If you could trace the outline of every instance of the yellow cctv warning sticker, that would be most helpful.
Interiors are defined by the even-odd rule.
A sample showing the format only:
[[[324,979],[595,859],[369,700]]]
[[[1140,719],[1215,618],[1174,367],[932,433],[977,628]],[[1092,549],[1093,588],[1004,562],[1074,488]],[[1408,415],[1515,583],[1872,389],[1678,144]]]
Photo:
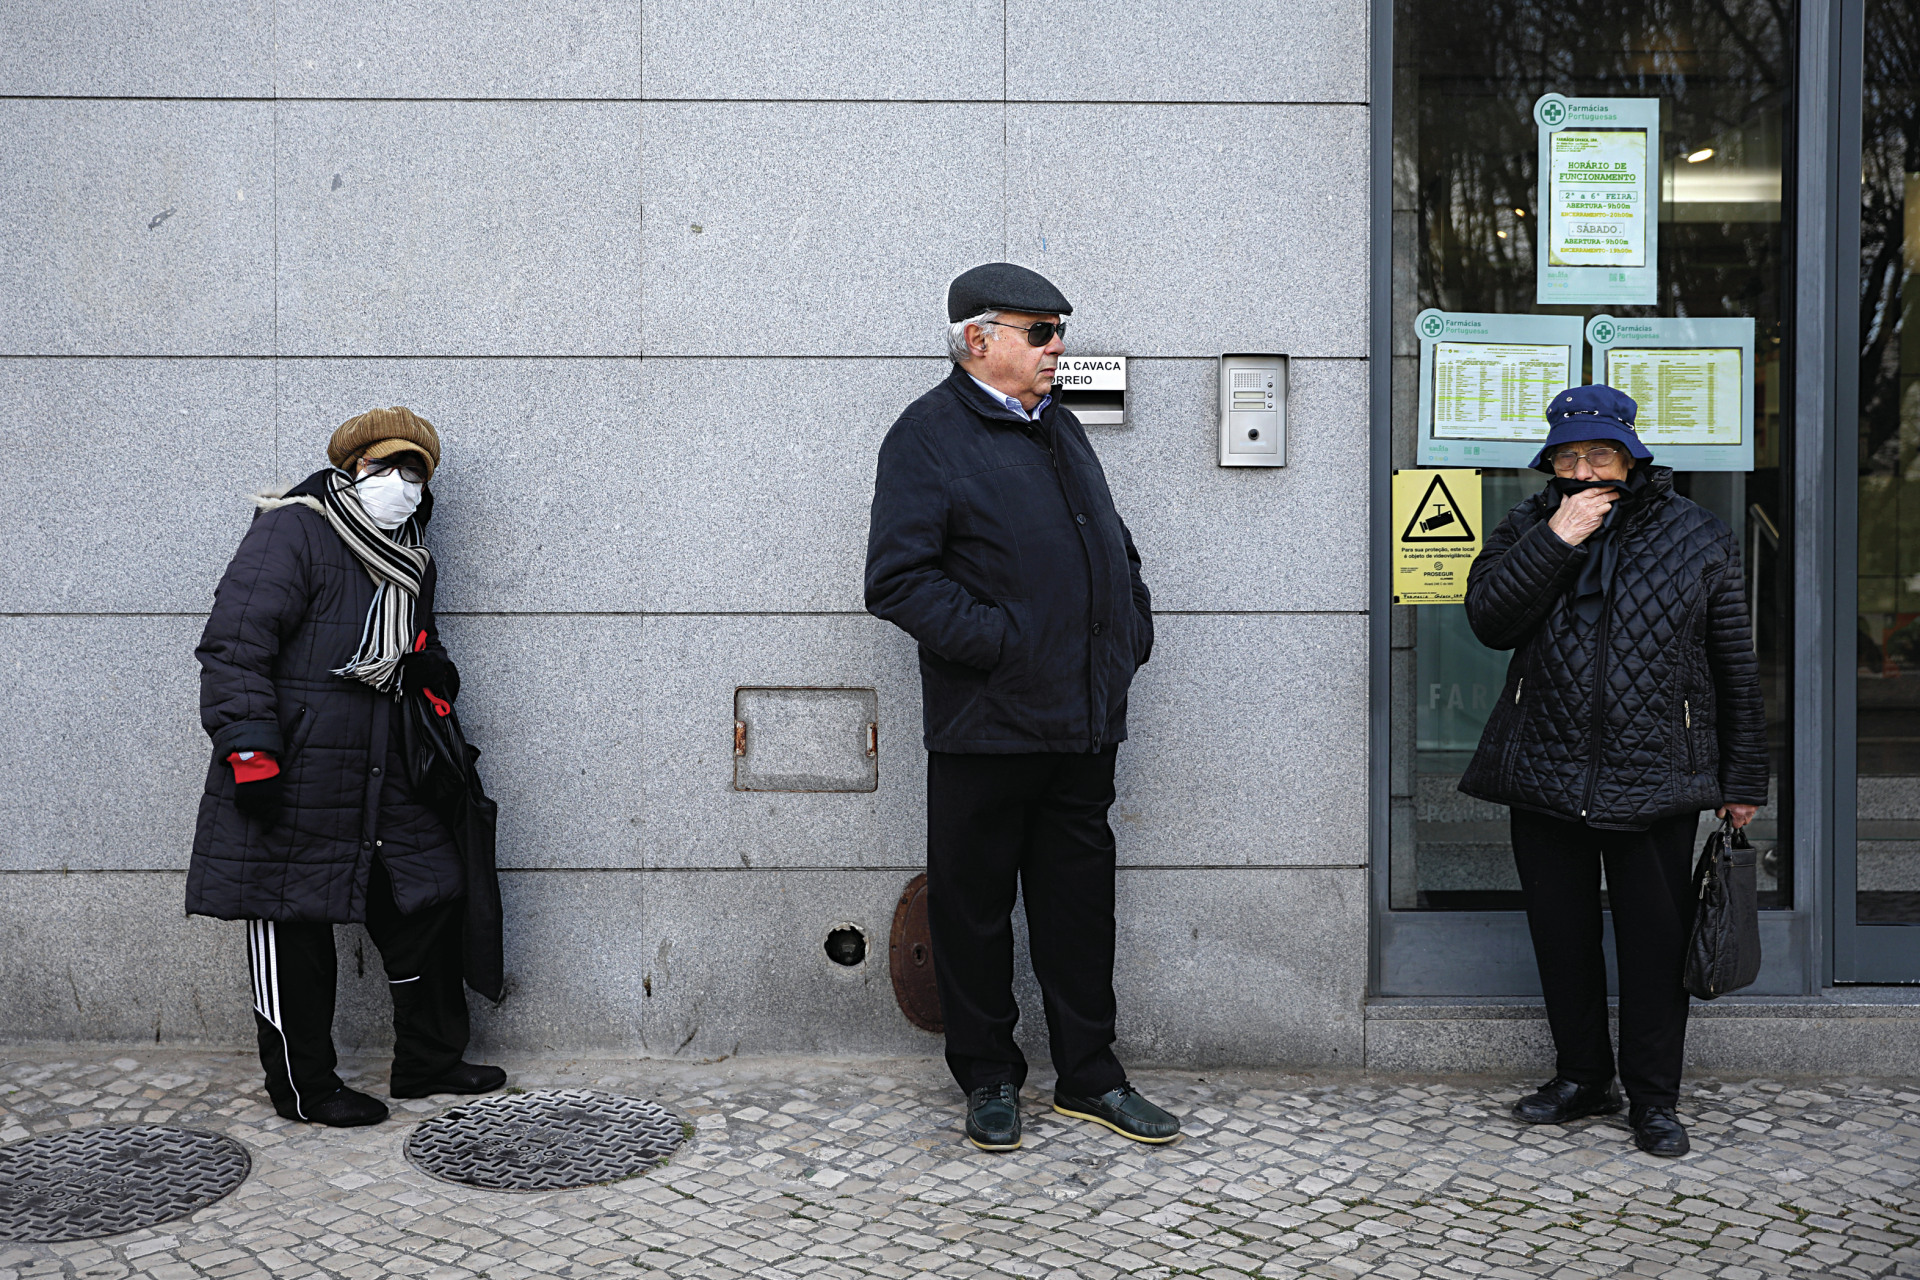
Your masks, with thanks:
[[[1395,534],[1392,588],[1394,605],[1464,603],[1469,569],[1481,546],[1481,471],[1477,469],[1406,469],[1393,472],[1392,520]]]

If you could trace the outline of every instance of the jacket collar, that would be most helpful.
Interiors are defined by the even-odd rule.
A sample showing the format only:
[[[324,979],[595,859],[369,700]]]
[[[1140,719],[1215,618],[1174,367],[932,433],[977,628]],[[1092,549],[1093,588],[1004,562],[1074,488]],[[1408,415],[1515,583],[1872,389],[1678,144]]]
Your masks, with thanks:
[[[1656,465],[1636,466],[1629,476],[1629,493],[1625,501],[1640,509],[1649,509],[1671,497],[1674,473],[1671,467]],[[1542,511],[1555,512],[1564,498],[1550,481],[1537,492]]]
[[[956,363],[952,367],[947,384],[964,402],[971,409],[980,416],[1013,425],[1024,430],[1037,424],[1022,419],[984,393],[971,377]],[[1057,405],[1057,400],[1040,413],[1040,425],[1048,425]]]

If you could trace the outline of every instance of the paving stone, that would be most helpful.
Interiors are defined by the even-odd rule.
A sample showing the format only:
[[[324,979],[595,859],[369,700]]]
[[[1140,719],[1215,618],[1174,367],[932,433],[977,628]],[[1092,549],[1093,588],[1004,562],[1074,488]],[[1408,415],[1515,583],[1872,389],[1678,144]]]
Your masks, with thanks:
[[[517,1087],[591,1087],[654,1097],[688,1121],[694,1134],[667,1167],[621,1184],[527,1197],[435,1183],[399,1156],[407,1127],[445,1112],[444,1102],[415,1102],[375,1129],[331,1131],[284,1122],[264,1103],[251,1054],[84,1054],[8,1049],[0,1059],[0,1142],[140,1114],[231,1135],[254,1148],[257,1171],[240,1191],[188,1221],[107,1240],[0,1249],[0,1276],[174,1277],[581,1276],[819,1278],[910,1275],[1055,1277],[1387,1277],[1391,1280],[1615,1275],[1752,1280],[1761,1276],[1920,1276],[1920,1202],[1914,1199],[1920,1092],[1905,1082],[1693,1082],[1683,1102],[1696,1154],[1674,1163],[1637,1154],[1617,1119],[1576,1124],[1550,1133],[1517,1130],[1503,1114],[1514,1084],[1140,1073],[1142,1089],[1187,1118],[1186,1137],[1169,1148],[1145,1148],[1050,1113],[1045,1080],[1028,1092],[1025,1149],[989,1157],[963,1143],[957,1096],[938,1062],[831,1063],[767,1059],[716,1063],[510,1060]],[[348,1081],[375,1092],[385,1063],[348,1061]]]

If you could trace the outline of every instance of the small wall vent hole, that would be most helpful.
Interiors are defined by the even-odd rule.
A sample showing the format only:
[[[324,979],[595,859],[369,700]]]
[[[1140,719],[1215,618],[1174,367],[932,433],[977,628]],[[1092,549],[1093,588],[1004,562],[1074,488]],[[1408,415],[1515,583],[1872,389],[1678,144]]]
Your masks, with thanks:
[[[867,953],[867,944],[865,936],[858,928],[848,925],[834,927],[826,938],[825,949],[829,958],[838,965],[850,967],[860,965],[865,960]]]

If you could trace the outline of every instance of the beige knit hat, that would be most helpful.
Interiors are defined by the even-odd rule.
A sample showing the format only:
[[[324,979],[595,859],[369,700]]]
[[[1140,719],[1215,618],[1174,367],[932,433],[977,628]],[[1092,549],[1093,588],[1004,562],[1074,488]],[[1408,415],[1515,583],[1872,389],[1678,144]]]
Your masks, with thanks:
[[[432,424],[403,406],[370,410],[346,421],[332,435],[327,450],[328,460],[336,467],[347,471],[355,459],[366,457],[380,458],[403,452],[418,452],[426,457],[429,480],[440,462],[441,450],[438,434]]]

